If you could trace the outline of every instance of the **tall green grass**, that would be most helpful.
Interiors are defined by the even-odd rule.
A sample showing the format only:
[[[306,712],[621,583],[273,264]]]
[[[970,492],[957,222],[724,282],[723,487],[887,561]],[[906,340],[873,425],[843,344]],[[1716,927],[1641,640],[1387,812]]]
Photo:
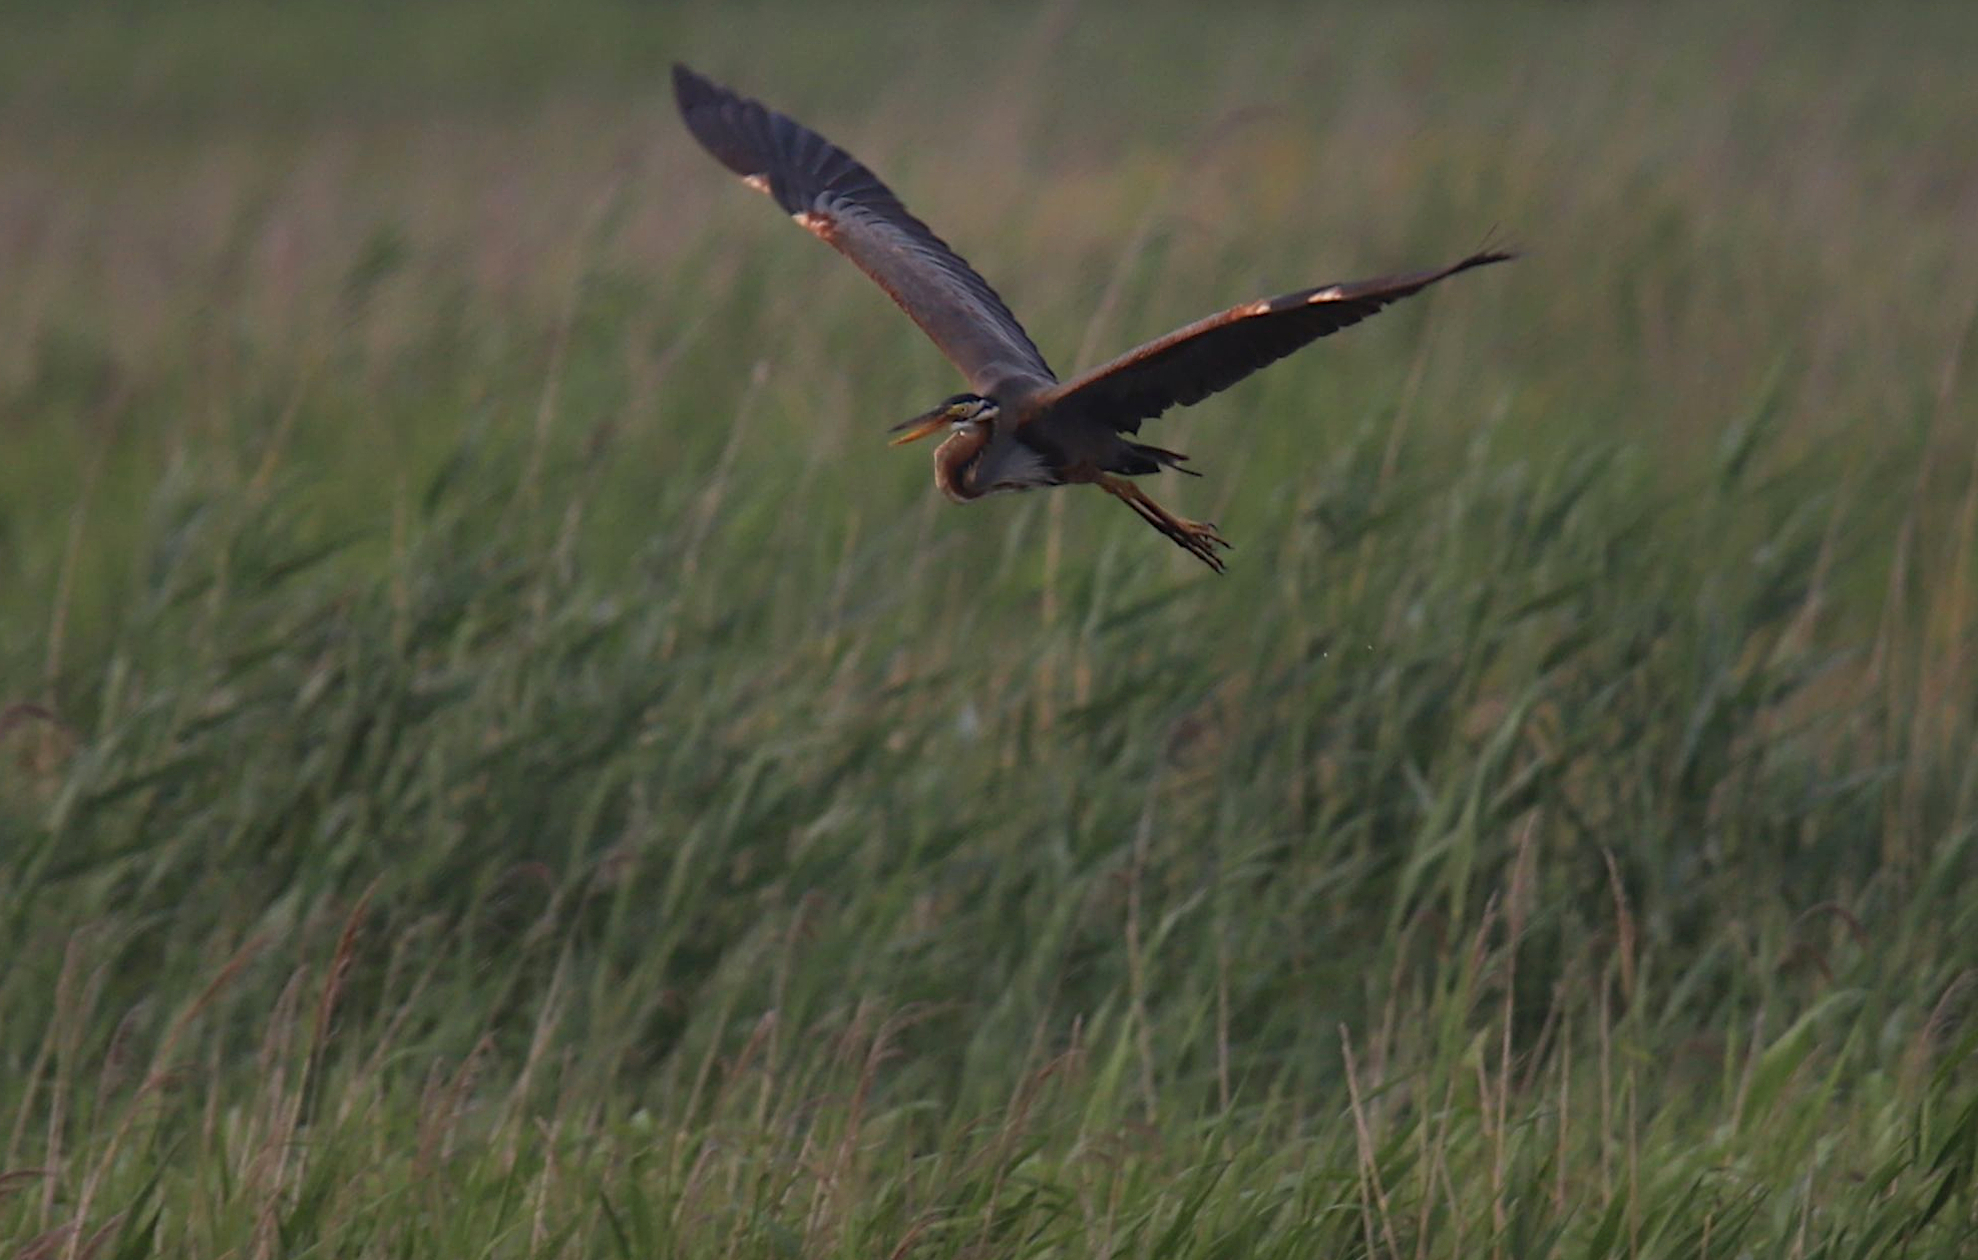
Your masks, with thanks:
[[[1973,741],[1974,413],[1970,19],[1947,10],[1458,7],[1329,12],[1048,6],[1026,15],[882,8],[858,20],[772,5],[702,12],[511,4],[472,9],[194,7],[8,17],[0,148],[0,692],[0,1236],[24,1256],[1961,1256],[1978,1226],[1978,750]],[[662,69],[675,56],[762,94],[854,146],[1001,287],[1063,371],[1231,300],[1460,255],[1493,226],[1528,248],[1160,425],[1210,476],[1156,490],[1239,543],[1219,580],[1099,496],[1035,495],[953,512],[882,429],[955,388],[945,364],[867,283],[694,151],[671,118]]]

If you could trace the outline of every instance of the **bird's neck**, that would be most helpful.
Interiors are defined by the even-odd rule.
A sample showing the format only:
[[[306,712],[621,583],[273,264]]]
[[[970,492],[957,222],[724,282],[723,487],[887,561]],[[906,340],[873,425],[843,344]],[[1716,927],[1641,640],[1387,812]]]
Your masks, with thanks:
[[[943,442],[934,453],[935,481],[938,489],[956,503],[966,503],[982,496],[982,491],[975,488],[969,475],[970,467],[979,456],[988,439],[986,428],[975,432],[957,433]]]

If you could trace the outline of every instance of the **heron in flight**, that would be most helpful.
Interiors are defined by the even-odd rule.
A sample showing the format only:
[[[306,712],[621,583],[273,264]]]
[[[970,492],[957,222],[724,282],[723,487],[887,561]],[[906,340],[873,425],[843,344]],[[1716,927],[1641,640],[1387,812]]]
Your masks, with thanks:
[[[1133,440],[1143,421],[1204,399],[1315,340],[1352,324],[1453,274],[1511,258],[1507,252],[1484,250],[1443,268],[1327,285],[1238,305],[1178,329],[1062,383],[997,293],[860,162],[811,129],[676,64],[672,70],[676,102],[687,127],[702,146],[749,185],[770,195],[797,223],[839,251],[877,282],[960,370],[971,388],[894,427],[896,445],[949,429],[934,456],[935,484],[951,500],[963,504],[998,493],[1072,484],[1093,484],[1130,506],[1148,524],[1219,573],[1226,567],[1218,550],[1230,546],[1213,524],[1181,518],[1157,503],[1128,478],[1182,467],[1186,455]]]

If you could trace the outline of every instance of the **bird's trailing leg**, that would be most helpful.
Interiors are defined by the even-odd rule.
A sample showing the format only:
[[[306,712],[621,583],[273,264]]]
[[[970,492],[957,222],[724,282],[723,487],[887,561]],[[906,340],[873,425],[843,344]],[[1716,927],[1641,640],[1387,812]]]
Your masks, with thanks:
[[[1131,507],[1147,522],[1175,543],[1219,573],[1225,572],[1225,564],[1216,549],[1232,546],[1219,533],[1213,523],[1198,522],[1175,516],[1153,500],[1129,480],[1106,473],[1097,473],[1092,482]]]

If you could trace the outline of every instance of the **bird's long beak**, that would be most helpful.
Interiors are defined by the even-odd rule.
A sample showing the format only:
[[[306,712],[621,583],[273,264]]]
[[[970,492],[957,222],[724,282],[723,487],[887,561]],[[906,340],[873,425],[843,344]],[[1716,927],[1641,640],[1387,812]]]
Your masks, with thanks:
[[[944,406],[892,426],[889,431],[898,434],[889,444],[895,446],[905,444],[925,437],[945,427],[950,420],[948,408]]]

